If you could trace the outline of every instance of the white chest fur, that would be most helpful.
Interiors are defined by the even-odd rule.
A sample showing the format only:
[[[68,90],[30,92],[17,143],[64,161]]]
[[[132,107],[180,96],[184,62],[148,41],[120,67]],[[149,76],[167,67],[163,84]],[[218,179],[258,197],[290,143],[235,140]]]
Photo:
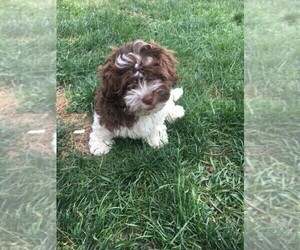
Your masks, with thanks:
[[[99,124],[99,115],[94,112],[94,121],[92,127],[93,131],[90,135],[89,148],[90,146],[90,152],[95,155],[101,155],[105,154],[109,152],[113,143],[113,138],[118,137],[128,137],[133,139],[142,138],[146,140],[150,146],[155,147],[160,147],[168,142],[168,138],[165,123],[164,125],[165,120],[172,122],[179,118],[183,117],[185,112],[182,106],[175,105],[175,101],[179,99],[183,93],[183,91],[180,87],[171,91],[171,95],[170,98],[164,107],[159,112],[153,113],[149,115],[139,117],[138,121],[131,128],[123,127],[116,131],[112,132],[107,129]]]
[[[115,136],[118,137],[128,137],[134,139],[141,138],[145,138],[149,136],[150,136],[151,132],[158,126],[162,126],[164,124],[165,118],[165,109],[161,109],[163,110],[157,112],[150,115],[144,116],[139,117],[138,121],[136,122],[132,128],[122,127],[118,130],[114,132]]]

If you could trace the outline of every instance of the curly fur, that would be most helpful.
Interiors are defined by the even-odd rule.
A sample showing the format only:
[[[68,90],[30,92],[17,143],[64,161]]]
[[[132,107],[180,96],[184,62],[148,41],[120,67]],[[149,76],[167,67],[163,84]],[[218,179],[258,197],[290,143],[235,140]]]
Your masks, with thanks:
[[[118,48],[113,48],[113,52],[106,60],[103,66],[99,67],[99,76],[102,81],[94,100],[94,107],[97,114],[101,114],[100,119],[100,124],[104,126],[111,131],[117,130],[121,126],[132,127],[139,117],[127,110],[124,98],[123,98],[127,90],[133,88],[139,84],[139,74],[140,74],[146,77],[147,81],[151,81],[159,79],[165,83],[158,89],[156,104],[157,103],[168,100],[171,88],[173,86],[177,83],[178,79],[175,66],[177,62],[172,52],[153,42],[146,43],[139,40],[134,42],[129,43],[122,47]],[[119,68],[116,60],[126,54],[131,59],[127,64]]]
[[[177,61],[172,51],[162,47],[153,41],[147,42],[141,40],[137,40],[118,48],[112,48],[112,53],[105,61],[104,65],[99,67],[99,76],[101,80],[101,84],[96,93],[94,100],[94,118],[93,131],[90,137],[90,148],[92,153],[96,153],[91,148],[91,144],[96,143],[93,135],[98,134],[98,139],[100,139],[108,145],[112,145],[111,138],[118,136],[137,138],[142,137],[142,132],[137,136],[130,136],[130,133],[122,133],[121,131],[133,129],[139,123],[149,121],[150,116],[157,117],[160,113],[161,121],[161,129],[166,131],[164,121],[168,115],[166,111],[161,112],[169,101],[172,87],[178,82],[178,76],[176,70]],[[106,134],[105,141],[99,134]],[[179,114],[183,116],[184,110]],[[98,154],[106,153],[107,150]],[[151,144],[148,139],[148,143]]]

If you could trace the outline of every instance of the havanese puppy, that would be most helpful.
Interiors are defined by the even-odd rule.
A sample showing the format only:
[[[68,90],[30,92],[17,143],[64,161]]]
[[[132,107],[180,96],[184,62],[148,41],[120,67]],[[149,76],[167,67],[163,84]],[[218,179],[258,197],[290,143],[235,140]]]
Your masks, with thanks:
[[[145,42],[141,40],[137,40],[119,48],[113,48],[113,52],[106,60],[103,66],[99,67],[99,76],[101,79],[101,84],[96,93],[94,100],[94,119],[90,136],[89,144],[90,152],[95,155],[102,155],[109,152],[113,143],[113,138],[118,137],[141,138],[145,139],[151,147],[158,148],[169,142],[168,138],[165,120],[172,122],[179,118],[183,117],[185,112],[182,106],[175,105],[175,102],[182,96],[183,92],[182,88],[171,89],[178,81],[176,69],[177,62],[172,51],[166,49],[154,42]]]

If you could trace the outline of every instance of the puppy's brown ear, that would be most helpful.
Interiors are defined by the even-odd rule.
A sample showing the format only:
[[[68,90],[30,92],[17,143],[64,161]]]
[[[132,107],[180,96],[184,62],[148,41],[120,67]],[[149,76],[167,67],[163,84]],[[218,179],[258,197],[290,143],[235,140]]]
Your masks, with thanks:
[[[102,94],[104,98],[110,99],[118,97],[121,94],[122,90],[122,82],[120,81],[121,77],[116,69],[115,62],[115,50],[117,49],[114,49],[114,53],[109,57],[106,60],[103,66],[98,67],[98,76],[101,80],[101,84]]]
[[[105,73],[101,73],[100,75],[101,81],[101,85],[100,87],[102,91],[102,96],[105,98],[109,99],[114,98],[114,86],[115,86],[113,77],[111,76],[109,72]]]

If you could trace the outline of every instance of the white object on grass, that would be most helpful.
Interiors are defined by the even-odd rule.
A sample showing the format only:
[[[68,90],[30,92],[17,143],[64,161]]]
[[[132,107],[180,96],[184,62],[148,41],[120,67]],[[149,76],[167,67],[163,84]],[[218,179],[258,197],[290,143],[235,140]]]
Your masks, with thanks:
[[[85,129],[80,129],[82,130],[76,130],[72,133],[77,134],[83,134],[85,131]]]
[[[46,130],[45,129],[42,129],[38,130],[31,130],[26,133],[28,134],[41,134],[45,133]]]

